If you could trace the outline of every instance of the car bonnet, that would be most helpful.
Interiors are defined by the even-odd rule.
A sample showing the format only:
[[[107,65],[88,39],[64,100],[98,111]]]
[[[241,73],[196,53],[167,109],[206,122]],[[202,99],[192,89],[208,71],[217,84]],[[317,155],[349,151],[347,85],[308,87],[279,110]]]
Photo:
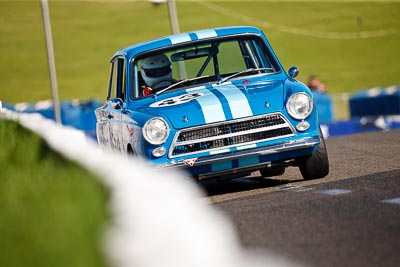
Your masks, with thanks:
[[[283,108],[283,92],[282,81],[270,80],[255,81],[241,80],[239,82],[208,85],[195,87],[188,89],[160,95],[146,109],[151,109],[153,114],[159,114],[170,122],[175,129],[179,129],[230,120],[259,115],[274,112],[280,112]]]

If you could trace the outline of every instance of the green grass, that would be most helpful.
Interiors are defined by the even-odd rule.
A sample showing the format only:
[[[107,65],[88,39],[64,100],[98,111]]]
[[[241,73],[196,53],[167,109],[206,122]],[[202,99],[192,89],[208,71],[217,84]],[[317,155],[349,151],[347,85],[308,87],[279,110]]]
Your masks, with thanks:
[[[318,74],[327,85],[329,93],[336,94],[346,92],[351,93],[365,88],[399,84],[400,64],[400,2],[375,1],[371,2],[353,1],[316,2],[312,1],[227,1],[177,1],[177,5],[181,31],[233,25],[254,25],[264,30],[282,63],[286,69],[292,65],[300,66],[300,80],[305,81],[310,74]],[[42,139],[26,130],[14,122],[0,120],[0,266],[82,267],[105,266],[100,244],[101,232],[108,217],[106,209],[107,192],[93,175],[49,149]],[[50,7],[60,99],[85,99],[93,98],[104,99],[109,69],[108,61],[116,50],[134,43],[170,34],[167,7],[161,5],[154,9],[147,0],[131,2],[50,1]],[[0,100],[11,103],[46,99],[51,98],[40,4],[39,0],[29,1],[0,1]],[[384,34],[378,37],[348,39],[349,33],[360,32],[374,33],[380,31]],[[339,99],[339,118],[346,118],[346,107]]]
[[[92,175],[75,164],[66,160],[52,150],[37,136],[24,129],[15,122],[0,120],[0,239],[0,266],[17,267],[21,266],[62,267],[96,267],[105,266],[101,250],[101,232],[107,218],[106,203],[107,193],[105,189]]]
[[[292,65],[297,65],[300,69],[299,80],[306,81],[310,74],[318,74],[326,84],[329,93],[353,92],[370,87],[400,84],[398,76],[400,72],[400,48],[400,2],[372,1],[367,2],[357,1],[283,1],[209,1],[193,2],[180,0],[176,2],[181,32],[204,28],[235,25],[254,25],[264,30],[286,70]],[[112,1],[108,2],[76,1],[50,1],[50,10],[60,99],[87,99],[91,98],[104,99],[108,80],[109,60],[116,50],[138,42],[170,34],[167,5],[154,7],[147,1]],[[51,98],[41,14],[40,0],[33,1],[0,1],[0,99],[6,102],[34,101]],[[361,32],[367,32],[368,38],[347,39],[348,37]],[[382,32],[382,36],[372,36]]]

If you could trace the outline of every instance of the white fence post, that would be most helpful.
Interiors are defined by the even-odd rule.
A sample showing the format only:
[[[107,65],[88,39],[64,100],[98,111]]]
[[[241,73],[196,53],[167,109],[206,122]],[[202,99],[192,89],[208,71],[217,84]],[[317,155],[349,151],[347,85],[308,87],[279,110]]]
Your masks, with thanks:
[[[54,111],[54,117],[57,124],[61,124],[61,116],[59,99],[58,94],[58,89],[56,75],[56,70],[54,57],[54,53],[52,36],[51,31],[50,18],[48,4],[48,0],[41,0],[42,11],[43,21],[45,32],[47,51],[49,71],[50,75],[51,89],[52,98]]]

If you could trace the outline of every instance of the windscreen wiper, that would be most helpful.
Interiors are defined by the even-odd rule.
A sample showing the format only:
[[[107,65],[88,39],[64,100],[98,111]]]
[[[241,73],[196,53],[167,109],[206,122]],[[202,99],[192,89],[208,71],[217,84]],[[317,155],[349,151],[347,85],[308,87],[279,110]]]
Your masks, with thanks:
[[[157,91],[154,95],[154,96],[158,96],[158,95],[163,93],[164,92],[177,86],[185,83],[197,80],[202,78],[206,78],[210,76],[208,75],[203,75],[205,76],[196,77],[182,80],[175,83],[161,90]]]
[[[275,69],[271,68],[249,68],[231,75],[224,78],[219,81],[218,84],[221,84],[235,77],[239,76],[243,74],[256,72],[264,70],[269,70],[273,71]]]

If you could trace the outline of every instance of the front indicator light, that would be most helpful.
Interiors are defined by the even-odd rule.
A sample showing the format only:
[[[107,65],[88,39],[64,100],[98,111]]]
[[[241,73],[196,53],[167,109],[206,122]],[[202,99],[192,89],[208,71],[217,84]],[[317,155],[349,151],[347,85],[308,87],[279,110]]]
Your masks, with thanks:
[[[310,125],[309,123],[305,121],[302,121],[296,125],[296,128],[297,130],[302,132],[307,130],[308,128],[309,130]]]
[[[164,156],[166,152],[166,151],[165,147],[159,147],[155,148],[152,152],[152,154],[153,156],[158,158]]]

